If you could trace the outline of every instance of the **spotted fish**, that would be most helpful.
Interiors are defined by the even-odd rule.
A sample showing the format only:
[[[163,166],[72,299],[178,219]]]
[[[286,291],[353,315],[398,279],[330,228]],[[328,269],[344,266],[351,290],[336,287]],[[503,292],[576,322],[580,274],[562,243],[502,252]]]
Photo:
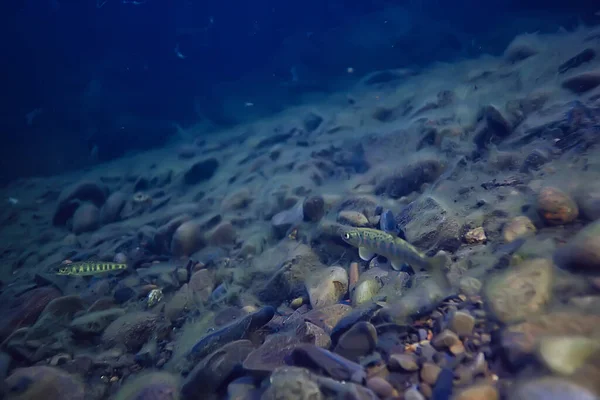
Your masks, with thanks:
[[[87,261],[82,262],[76,262],[60,267],[56,273],[57,275],[68,276],[89,276],[109,272],[117,272],[127,268],[127,264],[107,262]]]
[[[434,257],[428,257],[406,241],[383,231],[367,228],[354,228],[343,231],[341,236],[344,241],[353,246],[358,248],[360,258],[366,261],[370,260],[377,254],[386,257],[391,263],[394,269],[399,270],[404,263],[411,265],[413,267],[426,269],[431,273],[437,273],[443,270],[447,259],[444,253],[439,254]]]

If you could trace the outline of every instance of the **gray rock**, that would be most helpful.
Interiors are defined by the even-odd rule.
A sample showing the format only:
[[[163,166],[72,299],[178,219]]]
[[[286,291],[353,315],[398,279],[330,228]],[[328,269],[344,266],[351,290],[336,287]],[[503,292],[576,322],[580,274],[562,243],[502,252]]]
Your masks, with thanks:
[[[432,182],[440,176],[445,167],[437,160],[433,159],[431,160],[424,160],[407,166],[381,179],[376,186],[375,191],[375,195],[387,195],[393,198],[400,198],[420,189],[423,184]]]
[[[396,221],[401,229],[405,232],[407,241],[422,250],[430,251],[434,253],[440,250],[452,252],[456,251],[461,244],[461,238],[462,224],[457,215],[452,212],[449,208],[438,200],[431,196],[423,196],[406,206],[396,217]]]

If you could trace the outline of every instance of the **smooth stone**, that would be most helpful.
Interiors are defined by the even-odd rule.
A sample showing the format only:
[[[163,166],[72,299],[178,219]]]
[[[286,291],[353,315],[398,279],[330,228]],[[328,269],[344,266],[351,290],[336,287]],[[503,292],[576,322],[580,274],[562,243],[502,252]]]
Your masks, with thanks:
[[[449,329],[456,333],[460,337],[468,336],[472,334],[475,324],[475,318],[466,311],[455,311],[452,316],[449,323]]]
[[[420,372],[420,376],[423,381],[429,385],[433,386],[436,382],[440,373],[441,373],[442,369],[438,366],[432,363],[427,362],[422,365],[422,367]]]

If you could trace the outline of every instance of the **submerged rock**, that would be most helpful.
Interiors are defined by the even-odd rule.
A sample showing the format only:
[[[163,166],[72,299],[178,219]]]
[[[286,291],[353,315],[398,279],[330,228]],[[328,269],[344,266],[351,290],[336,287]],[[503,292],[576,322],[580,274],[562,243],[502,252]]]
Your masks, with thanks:
[[[290,354],[292,350],[300,344],[300,341],[294,337],[283,334],[278,334],[268,336],[263,344],[257,349],[252,351],[243,362],[243,367],[247,370],[259,373],[269,373],[280,367],[285,366],[286,357]]]
[[[144,372],[134,377],[127,380],[114,397],[115,400],[177,400],[180,398],[179,393],[179,378],[166,372],[161,372],[154,371],[150,372]]]
[[[199,250],[199,249],[205,245],[205,241],[203,233],[201,221],[195,220],[191,220],[181,223],[174,233],[171,242],[171,252],[176,256],[188,256]]]
[[[90,203],[84,203],[78,207],[73,216],[72,229],[73,233],[78,234],[87,232],[95,230],[99,227],[100,221],[100,211],[94,204]]]
[[[519,216],[514,218],[506,224],[503,230],[503,238],[508,244],[516,240],[516,239],[533,235],[537,231],[532,221],[528,217],[524,216]]]
[[[501,321],[507,323],[521,320],[529,316],[538,314],[543,310],[550,300],[553,277],[553,263],[546,259],[535,259],[524,263],[497,276],[492,278],[486,287],[485,292],[491,308],[497,318]]]
[[[123,346],[129,351],[138,351],[142,346],[152,335],[156,335],[162,338],[166,332],[165,329],[166,325],[160,316],[149,312],[138,311],[121,316],[112,322],[104,331],[102,335],[102,341],[105,346],[112,346],[119,345]]]
[[[555,253],[554,258],[557,264],[562,267],[585,272],[596,272],[600,270],[600,221],[596,221],[587,226],[568,241],[566,245],[559,247]]]
[[[600,85],[600,70],[594,70],[574,75],[566,79],[562,83],[562,87],[569,90],[575,94],[579,94],[584,93],[595,88]]]
[[[600,317],[595,315],[586,315],[566,311],[568,312],[553,312],[548,314],[532,316],[528,321],[506,327],[501,334],[501,344],[503,348],[505,359],[512,365],[517,367],[530,360],[543,337],[570,336],[577,336],[591,338],[597,338],[600,333]]]
[[[566,375],[570,375],[574,373],[591,357],[600,349],[600,340],[585,337],[571,336],[542,337],[539,344],[538,353],[539,357],[549,369],[556,373]]]
[[[184,173],[183,180],[185,184],[189,185],[193,185],[208,180],[213,177],[216,171],[219,166],[219,162],[214,158],[210,158],[205,160],[199,161],[195,163]]]
[[[322,196],[310,196],[304,200],[303,206],[303,210],[304,220],[313,222],[317,222],[321,220],[325,213],[325,202]]]
[[[12,400],[35,400],[39,399],[52,400],[60,400],[64,399],[75,400],[85,400],[85,395],[84,384],[75,376],[69,374],[58,368],[43,366],[34,366],[25,368],[18,368],[4,381],[7,389],[7,399]]]
[[[258,281],[254,287],[254,290],[260,300],[266,303],[274,306],[278,306],[284,301],[303,296],[306,294],[305,283],[305,279],[318,271],[322,271],[325,267],[321,262],[316,254],[309,246],[292,241],[282,242],[277,246],[269,249],[254,259],[253,268],[263,269],[265,265],[270,265],[276,268],[267,272],[271,278],[265,283]]]
[[[110,308],[108,309],[89,313],[73,319],[70,324],[70,328],[74,333],[85,335],[98,334],[102,333],[107,326],[115,320],[125,314],[125,310],[118,308]]]
[[[562,399],[593,400],[599,398],[588,389],[568,380],[554,377],[543,377],[531,380],[517,386],[508,397],[509,400],[564,400]]]
[[[105,224],[110,223],[119,220],[121,212],[124,208],[126,204],[127,199],[127,195],[122,192],[118,191],[112,193],[108,198],[102,207],[100,214],[100,223]]]
[[[398,198],[409,195],[412,192],[420,190],[423,184],[432,182],[440,176],[444,169],[444,165],[439,160],[423,160],[405,167],[393,173],[383,177],[377,184],[375,190],[375,194],[380,195],[385,194],[392,198]]]
[[[182,385],[181,392],[185,399],[197,399],[199,393],[214,393],[224,386],[236,370],[239,369],[246,358],[254,349],[254,345],[248,340],[239,340],[226,344],[221,348],[203,358],[186,377]]]
[[[579,210],[574,200],[566,193],[556,188],[550,187],[546,187],[540,191],[537,201],[537,206],[538,212],[547,224],[552,225],[560,225],[572,222],[578,217]]]
[[[283,367],[273,372],[269,380],[270,385],[262,396],[261,400],[282,400],[286,399],[311,400],[322,400],[324,397],[319,388],[318,384],[312,380],[312,376],[309,371],[303,368],[289,367]]]
[[[209,354],[227,344],[235,341],[248,339],[255,331],[261,328],[271,320],[275,314],[274,308],[267,306],[255,312],[203,337],[193,346],[188,355],[188,360],[198,360],[204,358]]]
[[[348,275],[345,269],[338,266],[334,266],[309,276],[306,283],[306,287],[312,307],[315,309],[335,304],[341,300],[348,290]]]
[[[435,198],[430,196],[423,196],[406,206],[396,218],[398,225],[405,232],[407,241],[420,249],[436,251],[441,250],[452,252],[456,251],[461,245],[462,224],[458,216],[447,206]]]
[[[58,200],[58,204],[53,217],[53,224],[58,226],[66,224],[68,220],[72,217],[80,202],[90,202],[97,207],[101,207],[104,203],[106,199],[106,189],[101,185],[95,182],[87,181],[81,181],[63,190],[60,195]]]
[[[2,308],[2,317],[0,321],[0,339],[4,339],[10,335],[15,329],[31,325],[36,322],[39,316],[47,305],[53,300],[61,296],[59,291],[52,287],[43,287],[31,290],[13,298],[9,302],[6,306]]]

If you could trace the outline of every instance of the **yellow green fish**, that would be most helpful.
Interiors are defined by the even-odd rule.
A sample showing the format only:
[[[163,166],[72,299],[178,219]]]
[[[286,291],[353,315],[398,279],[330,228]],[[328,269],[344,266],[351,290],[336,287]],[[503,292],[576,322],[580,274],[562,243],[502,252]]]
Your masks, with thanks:
[[[367,228],[353,228],[342,231],[341,238],[347,243],[358,248],[360,258],[365,261],[369,261],[377,254],[385,257],[390,261],[393,268],[399,270],[403,263],[407,263],[413,267],[426,269],[432,273],[442,271],[445,266],[447,258],[445,254],[441,253],[433,257],[429,257],[422,253],[409,243],[400,238],[379,230]]]
[[[70,276],[89,276],[109,272],[114,272],[126,269],[128,264],[119,263],[90,261],[85,261],[83,262],[76,262],[60,267],[56,273],[57,275]]]

